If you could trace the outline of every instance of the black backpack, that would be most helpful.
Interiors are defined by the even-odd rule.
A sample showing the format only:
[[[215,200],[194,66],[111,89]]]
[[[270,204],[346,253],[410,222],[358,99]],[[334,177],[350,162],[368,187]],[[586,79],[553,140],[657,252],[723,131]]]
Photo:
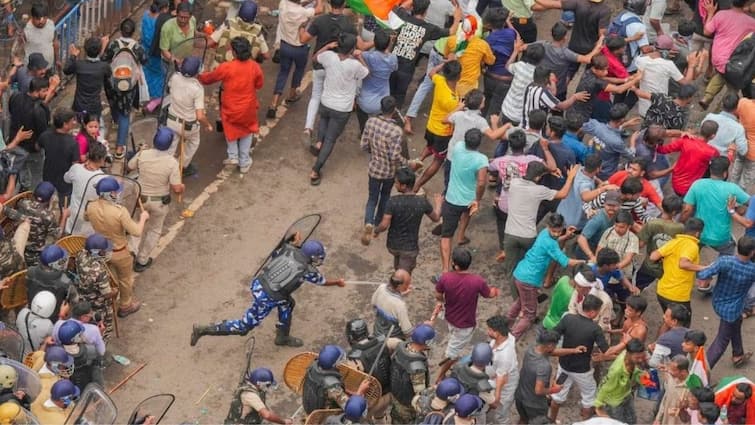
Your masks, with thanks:
[[[725,68],[724,79],[731,85],[737,89],[741,90],[748,86],[752,81],[755,70],[755,39],[750,33],[734,50]]]

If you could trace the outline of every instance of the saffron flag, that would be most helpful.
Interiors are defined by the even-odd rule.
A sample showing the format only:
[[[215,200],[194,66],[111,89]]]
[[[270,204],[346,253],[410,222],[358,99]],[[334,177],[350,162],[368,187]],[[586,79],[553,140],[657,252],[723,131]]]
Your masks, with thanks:
[[[401,2],[400,0],[347,0],[348,6],[355,12],[367,16],[373,16],[381,25],[394,30],[402,26],[404,22],[397,14],[393,12],[393,8]]]
[[[687,388],[691,389],[698,388],[709,385],[709,372],[710,370],[704,349],[700,346],[693,360],[686,383]]]

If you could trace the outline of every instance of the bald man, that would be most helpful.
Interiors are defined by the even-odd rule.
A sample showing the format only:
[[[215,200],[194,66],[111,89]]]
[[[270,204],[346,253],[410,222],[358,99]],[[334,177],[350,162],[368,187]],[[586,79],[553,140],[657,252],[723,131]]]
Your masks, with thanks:
[[[413,327],[408,314],[408,308],[402,296],[410,291],[411,283],[411,275],[406,270],[398,269],[390,277],[388,283],[381,284],[376,290],[372,297],[372,304],[376,313],[376,318],[374,328],[374,336],[386,336],[391,339],[396,338],[404,340],[408,335]],[[387,345],[391,346],[391,340]]]

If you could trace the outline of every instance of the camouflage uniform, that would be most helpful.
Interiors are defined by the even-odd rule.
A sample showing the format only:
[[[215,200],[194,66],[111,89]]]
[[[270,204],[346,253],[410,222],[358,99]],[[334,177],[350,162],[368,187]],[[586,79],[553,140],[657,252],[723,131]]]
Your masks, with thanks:
[[[15,248],[13,240],[5,238],[0,241],[0,279],[8,277],[17,272],[24,269],[24,260]]]
[[[25,259],[27,268],[35,265],[39,263],[39,257],[42,250],[48,243],[51,243],[58,239],[61,234],[61,230],[58,219],[53,211],[46,205],[34,199],[21,199],[18,203],[15,209],[8,206],[4,207],[4,214],[12,220],[17,222],[26,218],[30,218],[31,224],[30,231],[26,245],[25,254]]]
[[[81,250],[75,257],[76,270],[78,274],[77,287],[79,295],[81,298],[89,302],[92,306],[93,312],[100,315],[104,324],[103,339],[108,340],[113,330],[113,319],[112,302],[109,296],[113,290],[111,286],[110,277],[108,273],[107,262],[107,258],[91,255],[87,250]]]
[[[232,39],[238,36],[244,37],[250,42],[252,49],[252,58],[256,60],[263,54],[267,54],[269,50],[263,32],[263,28],[260,24],[254,23],[248,23],[237,17],[232,19],[227,20],[213,35],[218,44],[212,68],[214,69],[219,64],[233,60],[233,55],[230,43]]]

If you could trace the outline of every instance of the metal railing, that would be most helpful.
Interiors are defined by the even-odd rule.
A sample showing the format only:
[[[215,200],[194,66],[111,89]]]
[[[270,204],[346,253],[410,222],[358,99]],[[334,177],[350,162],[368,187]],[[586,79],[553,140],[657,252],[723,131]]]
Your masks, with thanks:
[[[72,44],[81,46],[87,37],[102,35],[110,35],[117,30],[119,22],[130,14],[132,9],[132,2],[128,0],[83,0],[73,6],[56,24],[56,32],[59,37],[61,46],[58,60],[64,63],[68,56],[68,47]]]

